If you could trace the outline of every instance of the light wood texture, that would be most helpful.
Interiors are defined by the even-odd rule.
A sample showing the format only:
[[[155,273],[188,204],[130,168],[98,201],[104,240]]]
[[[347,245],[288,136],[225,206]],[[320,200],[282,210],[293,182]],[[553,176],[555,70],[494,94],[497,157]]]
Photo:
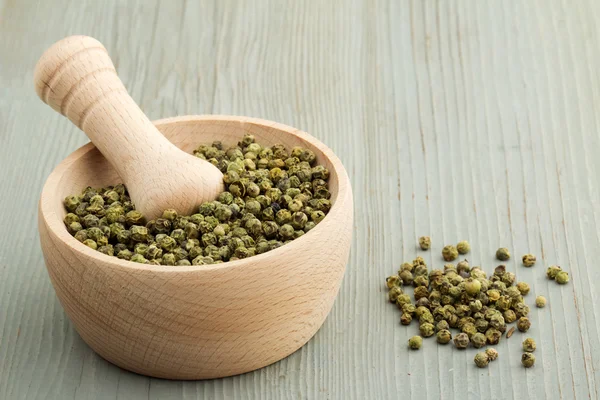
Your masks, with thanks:
[[[0,0],[0,181],[3,191],[0,203],[0,399],[348,399],[597,399],[600,388],[600,280],[598,227],[600,223],[600,122],[600,2],[594,0],[326,1],[62,1]],[[101,359],[79,337],[53,292],[38,243],[36,209],[42,187],[53,168],[88,139],[69,122],[52,111],[35,96],[31,80],[36,60],[49,45],[70,34],[90,34],[104,43],[130,93],[151,119],[188,114],[223,114],[256,116],[300,128],[327,144],[344,163],[352,183],[356,211],[350,260],[336,303],[322,327],[305,346],[281,361],[251,373],[208,381],[168,381],[132,374]],[[493,255],[499,245],[510,247],[515,257],[508,267],[533,287],[526,301],[533,305],[533,294],[545,294],[549,304],[544,310],[532,309],[533,326],[527,335],[517,333],[498,347],[500,358],[483,371],[473,366],[474,348],[461,352],[426,339],[420,352],[408,352],[405,341],[417,332],[417,326],[401,327],[397,309],[386,301],[382,280],[418,253],[439,267],[441,245],[468,238],[474,248],[468,258],[489,271],[496,265]],[[519,364],[521,340],[529,335],[538,342],[536,367],[524,371]],[[554,262],[571,271],[572,283],[562,287],[544,279],[543,269]],[[431,233],[434,249],[428,253],[416,251],[417,236]],[[526,252],[536,253],[539,265],[526,270],[515,259]]]
[[[181,151],[171,143],[157,130],[131,97],[116,74],[114,66],[103,45],[95,39],[87,36],[72,36],[63,39],[53,45],[40,57],[34,73],[34,84],[38,96],[55,110],[64,115],[83,131],[110,162],[129,189],[133,202],[142,213],[152,219],[159,218],[165,209],[172,208],[185,215],[191,215],[203,201],[213,200],[223,190],[222,173],[212,164]]]
[[[306,133],[271,121],[241,117],[184,117],[157,121],[157,128],[178,147],[189,153],[199,144],[221,140],[226,147],[235,145],[245,134],[253,134],[258,142],[267,145],[282,143],[288,148],[303,146],[315,151],[318,162],[330,170],[329,186],[332,196],[332,208],[324,220],[307,234],[275,250],[246,259],[210,266],[171,267],[141,265],[101,254],[80,243],[67,232],[62,221],[66,213],[62,201],[68,194],[81,192],[86,186],[100,187],[118,182],[115,172],[94,146],[86,145],[67,157],[50,175],[42,191],[39,208],[40,239],[49,275],[61,304],[82,338],[102,357],[128,370],[156,377],[174,379],[201,379],[222,377],[250,371],[275,362],[295,351],[309,340],[321,326],[332,306],[341,284],[349,254],[353,221],[352,191],[344,167],[331,150]]]

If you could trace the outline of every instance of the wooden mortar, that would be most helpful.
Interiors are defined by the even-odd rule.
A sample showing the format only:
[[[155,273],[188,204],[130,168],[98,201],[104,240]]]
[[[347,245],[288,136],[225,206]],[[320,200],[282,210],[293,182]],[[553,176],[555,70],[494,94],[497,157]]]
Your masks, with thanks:
[[[170,379],[201,379],[222,377],[247,372],[280,360],[303,346],[320,328],[332,306],[341,284],[349,254],[353,224],[353,207],[351,186],[343,165],[330,149],[310,135],[285,125],[254,118],[226,116],[186,116],[155,121],[154,126],[175,146],[188,154],[200,144],[221,140],[225,146],[235,145],[245,133],[254,134],[257,142],[264,145],[283,144],[288,148],[299,145],[314,150],[319,162],[330,170],[329,184],[333,206],[324,220],[305,235],[277,249],[245,259],[214,265],[181,267],[138,264],[102,254],[85,246],[68,233],[62,221],[66,213],[62,201],[68,195],[77,193],[87,186],[99,187],[123,182],[120,174],[92,143],[87,144],[70,155],[57,166],[46,181],[40,199],[38,220],[41,244],[49,275],[61,304],[83,340],[103,358],[121,367],[141,374]]]

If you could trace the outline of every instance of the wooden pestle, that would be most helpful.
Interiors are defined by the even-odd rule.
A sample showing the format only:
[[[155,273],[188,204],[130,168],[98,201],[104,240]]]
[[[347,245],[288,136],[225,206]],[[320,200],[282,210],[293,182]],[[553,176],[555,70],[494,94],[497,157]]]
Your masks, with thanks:
[[[165,209],[172,208],[185,215],[193,214],[197,206],[204,201],[214,200],[223,189],[222,173],[210,163],[186,153],[167,140],[157,129],[129,95],[117,74],[114,66],[104,46],[94,38],[83,36],[70,36],[56,43],[45,52],[36,65],[34,79],[37,94],[46,103],[65,116],[85,133],[116,170],[128,189],[136,208],[150,219],[158,218]]]

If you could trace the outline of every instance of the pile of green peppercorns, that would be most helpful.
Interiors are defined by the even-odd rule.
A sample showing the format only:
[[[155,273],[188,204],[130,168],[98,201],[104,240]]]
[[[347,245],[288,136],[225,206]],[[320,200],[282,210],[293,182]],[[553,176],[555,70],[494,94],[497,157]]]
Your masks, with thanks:
[[[408,326],[414,319],[418,319],[420,335],[411,337],[408,342],[409,349],[417,350],[421,347],[423,338],[435,336],[438,344],[446,344],[453,342],[456,349],[465,349],[470,345],[475,348],[498,344],[507,329],[507,325],[516,322],[516,328],[521,332],[527,332],[532,324],[528,317],[530,309],[523,299],[530,292],[530,286],[525,282],[516,282],[516,275],[508,270],[505,265],[498,265],[490,277],[478,266],[471,266],[466,259],[455,264],[448,263],[441,269],[429,270],[423,257],[418,257],[411,262],[402,263],[396,275],[389,276],[386,281],[388,299],[402,311],[400,323]],[[459,254],[467,254],[470,250],[470,244],[466,241],[462,241],[455,245],[446,245],[442,251],[442,258],[447,262],[455,261]],[[522,365],[528,368],[535,364],[535,341],[529,337],[523,343]],[[474,361],[478,367],[483,368],[498,357],[498,351],[489,347],[487,350],[476,354]],[[568,274],[559,267],[551,266],[547,271],[548,278],[563,284],[568,282]],[[496,253],[496,258],[501,261],[510,260],[510,251],[505,248],[499,248]],[[431,248],[431,239],[425,235],[417,240],[422,251]],[[528,254],[523,257],[523,266],[532,267],[536,261],[535,255]],[[543,308],[547,304],[544,296],[537,296],[535,303],[538,308]],[[404,291],[407,286],[414,287],[413,298]],[[513,326],[505,335],[508,339],[515,330]],[[456,329],[460,332],[453,337],[450,329]]]
[[[315,153],[308,148],[294,147],[289,151],[282,145],[260,146],[252,135],[245,135],[238,145],[225,150],[220,142],[199,146],[193,154],[217,166],[223,174],[225,189],[216,200],[199,205],[198,213],[188,216],[179,215],[175,210],[165,210],[160,218],[149,221],[135,208],[123,184],[97,189],[88,186],[80,195],[69,196],[63,201],[67,212],[64,221],[69,232],[82,243],[107,255],[140,263],[179,266],[212,264],[245,258],[277,248],[305,234],[323,220],[332,206],[328,186],[329,170],[322,165],[318,165]]]

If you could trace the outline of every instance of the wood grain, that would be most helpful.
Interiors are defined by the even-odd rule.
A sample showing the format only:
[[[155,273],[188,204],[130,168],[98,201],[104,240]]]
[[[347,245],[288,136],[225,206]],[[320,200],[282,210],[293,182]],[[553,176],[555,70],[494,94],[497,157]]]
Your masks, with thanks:
[[[258,398],[304,399],[491,398],[598,398],[600,379],[600,312],[598,307],[600,242],[597,228],[600,221],[600,143],[598,111],[600,97],[600,4],[595,0],[417,1],[210,1],[206,2],[112,1],[99,2],[0,0],[0,175],[6,195],[1,199],[0,262],[0,398],[19,399]],[[348,170],[355,195],[355,229],[350,261],[336,304],[322,328],[308,344],[288,358],[251,374],[204,382],[174,382],[151,379],[125,372],[100,359],[76,334],[53,293],[38,245],[35,210],[42,185],[54,166],[86,140],[82,134],[36,99],[30,80],[37,57],[48,45],[69,34],[85,34],[100,38],[111,54],[129,54],[114,60],[118,73],[149,118],[189,114],[247,115],[279,121],[311,133],[334,150]],[[538,256],[538,265],[528,270],[513,262],[508,267],[533,287],[528,302],[538,293],[549,298],[546,309],[532,311],[533,326],[528,335],[538,342],[536,367],[525,371],[519,365],[521,333],[499,345],[500,358],[483,371],[471,364],[475,351],[458,352],[426,340],[421,352],[407,352],[406,340],[416,332],[416,326],[400,327],[398,311],[385,300],[383,279],[417,254],[416,237],[430,233],[434,251],[422,255],[439,266],[441,245],[468,238],[473,247],[469,260],[492,270],[494,250],[503,244],[517,256],[530,251]],[[571,272],[572,282],[563,288],[545,279],[542,272],[548,264],[559,264]]]

